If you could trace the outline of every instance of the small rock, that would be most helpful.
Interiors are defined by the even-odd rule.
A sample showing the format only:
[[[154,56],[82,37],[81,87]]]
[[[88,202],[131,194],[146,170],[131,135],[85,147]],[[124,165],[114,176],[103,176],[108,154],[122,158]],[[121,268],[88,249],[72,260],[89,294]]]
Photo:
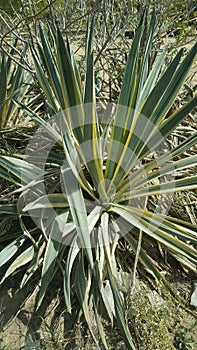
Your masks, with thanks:
[[[195,283],[194,286],[194,291],[192,295],[191,296],[190,306],[191,305],[197,307],[197,283]]]

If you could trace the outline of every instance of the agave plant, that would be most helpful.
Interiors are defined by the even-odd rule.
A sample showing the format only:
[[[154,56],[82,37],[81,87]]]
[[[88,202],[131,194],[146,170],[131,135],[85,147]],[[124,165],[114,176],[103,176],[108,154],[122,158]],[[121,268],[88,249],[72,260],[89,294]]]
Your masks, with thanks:
[[[16,124],[16,122],[20,112],[13,100],[14,98],[20,101],[24,99],[25,94],[27,91],[32,78],[30,75],[26,78],[24,69],[23,69],[22,65],[14,66],[11,57],[14,53],[16,49],[17,43],[17,39],[14,43],[12,48],[9,53],[9,58],[3,52],[0,67],[0,78],[1,82],[0,95],[0,130],[8,126]],[[25,55],[26,48],[23,53]]]
[[[1,237],[1,242],[7,240],[6,223],[12,217],[19,217],[21,232],[17,233],[15,239],[1,251],[0,266],[8,264],[3,280],[9,276],[17,269],[25,265],[21,288],[27,283],[33,274],[42,266],[41,280],[38,303],[39,307],[56,272],[60,267],[63,274],[63,283],[66,310],[72,314],[74,300],[78,300],[93,338],[98,346],[98,342],[93,331],[90,310],[93,309],[101,340],[107,350],[108,346],[100,316],[100,305],[102,304],[111,322],[116,319],[123,338],[128,349],[135,349],[134,341],[131,335],[131,325],[126,322],[121,294],[124,289],[119,277],[121,272],[117,259],[117,252],[120,242],[130,246],[131,250],[136,253],[136,266],[142,266],[157,280],[164,280],[158,260],[157,265],[151,256],[151,249],[158,244],[190,269],[195,270],[196,258],[196,227],[190,223],[170,216],[160,203],[167,201],[167,210],[172,199],[170,193],[197,188],[197,175],[185,177],[178,176],[180,171],[197,165],[197,154],[185,157],[181,156],[196,144],[197,134],[193,135],[170,150],[165,141],[182,120],[194,109],[197,103],[197,96],[193,97],[182,107],[169,116],[169,111],[188,73],[196,54],[197,43],[182,61],[182,49],[164,70],[165,50],[158,58],[152,67],[148,66],[155,23],[155,12],[152,15],[148,31],[144,37],[144,23],[146,14],[145,12],[136,32],[130,51],[117,107],[106,108],[101,117],[98,113],[95,92],[93,44],[93,22],[88,26],[86,48],[86,74],[82,82],[69,41],[65,43],[60,31],[49,39],[40,25],[40,43],[37,51],[31,50],[37,77],[45,95],[52,119],[43,119],[22,103],[16,102],[40,127],[27,148],[25,156],[11,157],[1,156],[0,161],[0,176],[17,186],[13,191],[15,203],[0,205],[1,225],[5,232]],[[28,215],[33,219],[29,225]],[[127,272],[134,267],[128,266]],[[132,283],[131,277],[129,281],[130,287]]]

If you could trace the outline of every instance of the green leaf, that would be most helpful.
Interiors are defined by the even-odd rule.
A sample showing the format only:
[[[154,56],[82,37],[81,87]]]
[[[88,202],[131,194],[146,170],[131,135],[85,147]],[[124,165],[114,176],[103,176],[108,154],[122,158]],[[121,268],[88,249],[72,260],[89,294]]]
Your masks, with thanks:
[[[77,257],[78,260],[75,272],[75,287],[78,298],[83,310],[84,316],[86,321],[88,325],[89,330],[94,341],[97,345],[98,347],[98,343],[93,332],[92,328],[93,324],[92,323],[92,319],[88,302],[90,295],[91,279],[92,275],[90,271],[90,269],[88,269],[87,274],[87,276],[85,272],[84,261],[83,251],[81,249],[81,252]]]
[[[110,349],[109,348],[107,344],[106,337],[105,338],[105,333],[100,317],[98,311],[97,313],[97,308],[95,304],[94,306],[94,313],[95,317],[98,330],[100,336],[104,346],[106,350]]]
[[[0,260],[0,267],[10,260],[24,243],[27,239],[27,237],[23,235],[23,236],[18,238],[5,247],[2,251],[1,249]]]
[[[81,96],[82,94],[82,84],[81,79],[78,68],[76,62],[74,55],[69,39],[67,38],[66,42],[67,44],[67,48],[71,61],[75,74],[79,89]]]
[[[29,74],[26,79],[23,68],[20,64],[16,66],[12,61],[12,65],[10,57],[14,55],[16,48],[17,41],[15,41],[9,53],[8,52],[9,57],[7,58],[3,53],[2,57],[2,61],[0,64],[0,79],[1,83],[0,92],[0,130],[1,130],[9,125],[14,124],[18,121],[17,119],[19,116],[19,111],[13,101],[13,98],[17,98],[20,102],[25,97],[29,99],[26,95],[28,89],[32,79],[32,78]],[[21,54],[21,58],[20,63],[22,63],[23,57],[26,53],[27,46],[25,45],[23,52]]]
[[[33,258],[25,272],[21,282],[20,286],[21,290],[28,282],[34,274],[39,268],[42,264],[43,263],[43,259],[42,255],[45,248],[45,241],[39,248],[39,250],[35,251],[34,257]]]
[[[66,157],[66,159],[74,175],[79,183],[80,186],[88,193],[89,193],[92,198],[96,201],[96,198],[93,192],[92,188],[84,175],[84,172],[81,164],[79,154],[83,159],[83,153],[78,154],[78,145],[75,145],[75,144],[72,138],[69,134],[69,133],[68,129],[62,136],[63,136],[63,144]]]
[[[55,193],[46,195],[40,197],[34,201],[33,201],[29,203],[23,208],[23,212],[24,212],[35,209],[41,209],[50,207],[57,208],[61,208],[68,207],[68,202],[66,199],[64,194],[60,193]]]
[[[2,214],[11,216],[15,216],[19,215],[17,213],[17,209],[16,204],[10,204],[6,205],[2,204],[1,206],[0,204],[0,214]]]
[[[115,283],[115,280],[112,273],[107,256],[106,255],[107,263],[108,275],[110,283],[111,288],[113,293],[115,307],[117,320],[120,331],[123,337],[125,343],[127,347],[127,349],[134,350],[136,350],[136,348],[133,342],[133,340],[127,325],[125,321],[123,310],[123,307],[121,303],[117,287]]]
[[[71,274],[74,262],[81,248],[77,247],[77,242],[74,243],[76,244],[71,245],[67,254],[65,267],[64,280],[64,296],[67,309],[67,312],[71,313]]]
[[[137,81],[137,89],[135,109],[139,110],[137,106],[142,104],[143,100],[142,100],[138,97],[142,96],[144,100],[146,96],[145,91],[143,91],[144,86],[147,79],[149,68],[149,63],[150,53],[153,37],[155,26],[155,19],[156,21],[155,14],[155,9],[154,9],[152,14],[151,19],[149,30],[146,41],[146,44],[142,58],[140,61]],[[157,72],[159,72],[159,68],[157,65]],[[149,94],[150,92],[152,90],[149,90]]]
[[[152,114],[155,108],[157,107],[158,103],[162,97],[162,96],[166,89],[169,85],[172,78],[181,59],[183,53],[183,49],[181,49],[164,72],[157,83],[154,88],[149,95],[143,108],[141,111],[142,114],[149,118]]]
[[[34,253],[34,248],[35,247],[31,246],[30,247],[26,249],[18,256],[17,257],[9,267],[3,277],[0,283],[3,283],[4,280],[12,274],[15,270],[20,268],[29,262],[33,259],[35,252]]]
[[[197,43],[196,43],[189,52],[175,73],[173,71],[172,74],[172,78],[164,93],[163,94],[161,99],[159,103],[151,117],[151,119],[155,125],[159,118],[160,121],[166,114],[172,105],[178,92],[180,89],[185,79],[194,60],[195,56],[197,52]],[[147,114],[143,111],[143,113]]]
[[[48,134],[47,136],[51,138],[58,143],[59,140],[60,144],[61,146],[61,141],[60,143],[61,138],[57,131],[51,126],[43,119],[37,114],[30,109],[24,104],[19,102],[20,101],[15,101],[15,102],[21,109],[25,111],[28,116],[32,118],[35,122],[42,126],[47,132]]]
[[[123,148],[119,146],[124,142],[125,137],[124,136],[128,123],[128,113],[130,113],[130,109],[127,107],[133,108],[133,101],[135,97],[135,89],[137,76],[136,75],[136,68],[140,45],[140,41],[142,37],[143,32],[143,28],[140,24],[136,32],[130,51],[124,76],[120,94],[118,101],[118,105],[114,121],[114,125],[112,128],[112,134],[110,140],[109,149],[107,157],[106,167],[105,178],[111,179],[115,168],[115,164],[111,160],[119,159]],[[113,143],[115,139],[118,142]],[[119,127],[122,126],[122,128]]]
[[[85,205],[82,192],[74,175],[68,165],[64,165],[61,170],[63,181],[67,196],[70,209],[77,232],[80,240],[79,244],[85,249],[88,260],[91,267],[93,270],[93,258],[90,239],[90,233],[88,225],[86,208]]]
[[[6,105],[4,102],[7,98],[7,88],[8,90],[7,73],[6,64],[5,55],[3,55],[2,60],[0,74],[1,87],[0,88],[0,130],[2,130],[5,124],[6,116]]]
[[[41,25],[39,27],[40,36],[42,44],[42,47],[38,46],[44,66],[48,74],[49,80],[49,84],[50,84],[57,99],[61,107],[61,109],[65,109],[67,106],[64,101],[62,88],[61,83],[59,68],[53,55],[52,50],[49,44],[49,42]],[[43,71],[42,75],[42,79],[44,79],[43,76],[46,73]],[[48,98],[51,95],[47,95]]]
[[[148,178],[151,179],[152,173],[156,175],[156,170],[154,173],[154,168],[160,167],[162,173],[163,163],[164,165],[164,169],[165,169],[169,166],[164,164],[168,163],[166,162],[171,162],[174,157],[181,155],[190,148],[194,146],[197,142],[197,133],[194,133],[189,137],[181,143],[179,144],[174,148],[165,153],[155,160],[155,159],[151,160],[149,163],[145,164],[137,170],[131,174],[129,175],[127,179],[121,182],[121,186],[119,192],[120,194],[123,193],[132,186],[137,186],[147,181],[142,178],[144,174],[145,173],[146,173]],[[190,157],[186,158],[177,162],[172,163],[172,167],[173,169],[172,170],[177,167],[177,164],[181,165],[181,162],[189,162]],[[116,197],[116,201],[117,199],[119,197]],[[171,164],[169,164],[170,168]],[[193,163],[193,159],[192,162],[190,163]]]
[[[124,196],[124,200],[148,196],[149,195],[157,194],[157,195],[161,194],[170,193],[174,192],[187,190],[192,189],[196,189],[197,187],[197,176],[189,176],[191,177],[186,177],[182,179],[167,182],[159,184],[160,185],[149,185],[148,187],[131,190],[128,196],[126,195]]]
[[[95,91],[94,70],[94,66],[93,43],[93,31],[94,21],[93,18],[91,24],[88,24],[86,42],[86,65],[85,84],[84,101],[85,105],[85,109],[84,132],[84,141],[91,140],[95,138],[96,138],[97,133],[96,122],[96,108]]]
[[[47,289],[52,279],[57,268],[57,264],[56,263],[59,251],[61,244],[62,237],[67,220],[68,216],[68,213],[64,214],[62,214],[57,216],[53,224],[49,235],[45,253],[44,258],[42,272],[41,280],[41,284],[40,288],[37,309],[41,305]]]
[[[45,75],[45,73],[42,68],[38,59],[35,52],[34,53],[33,48],[31,51],[34,64],[36,71],[36,75],[40,85],[44,92],[46,96],[48,102],[53,110],[54,114],[58,112],[58,107],[55,101],[54,94],[53,94],[51,86]]]
[[[156,227],[152,224],[151,220],[147,221],[144,215],[138,210],[137,212],[136,208],[126,207],[117,205],[119,206],[114,206],[109,210],[118,214],[132,225],[131,227],[135,226],[136,227],[166,246],[170,250],[182,255],[193,261],[197,261],[197,257],[196,250],[188,244],[184,243],[184,242],[168,233],[167,228],[166,230],[161,227]],[[140,215],[138,217],[138,211]],[[178,231],[177,229],[177,233],[179,233]]]

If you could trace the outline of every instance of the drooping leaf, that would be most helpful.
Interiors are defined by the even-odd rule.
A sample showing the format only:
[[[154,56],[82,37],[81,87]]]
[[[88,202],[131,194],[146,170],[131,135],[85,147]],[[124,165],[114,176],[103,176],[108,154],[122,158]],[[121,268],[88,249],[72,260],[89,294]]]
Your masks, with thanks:
[[[59,251],[61,244],[62,238],[67,220],[68,216],[68,213],[64,214],[65,213],[61,214],[56,217],[49,234],[48,240],[44,257],[42,272],[41,280],[41,284],[39,292],[38,304],[37,307],[39,307],[40,306],[42,302],[49,284],[53,278],[55,272],[57,268],[57,264],[56,263]]]

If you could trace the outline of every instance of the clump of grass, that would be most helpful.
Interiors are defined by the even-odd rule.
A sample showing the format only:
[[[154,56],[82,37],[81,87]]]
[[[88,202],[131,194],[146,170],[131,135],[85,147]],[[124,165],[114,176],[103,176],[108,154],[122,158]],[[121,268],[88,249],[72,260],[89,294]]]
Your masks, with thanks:
[[[192,316],[190,324],[184,324],[184,319],[189,317],[186,315],[186,311],[179,305],[175,302],[171,294],[166,289],[166,287],[160,286],[157,292],[155,291],[151,291],[149,287],[145,284],[141,282],[139,291],[132,297],[132,320],[135,336],[140,350],[173,350],[177,349],[186,350],[195,350],[195,342],[193,336],[194,322]]]

